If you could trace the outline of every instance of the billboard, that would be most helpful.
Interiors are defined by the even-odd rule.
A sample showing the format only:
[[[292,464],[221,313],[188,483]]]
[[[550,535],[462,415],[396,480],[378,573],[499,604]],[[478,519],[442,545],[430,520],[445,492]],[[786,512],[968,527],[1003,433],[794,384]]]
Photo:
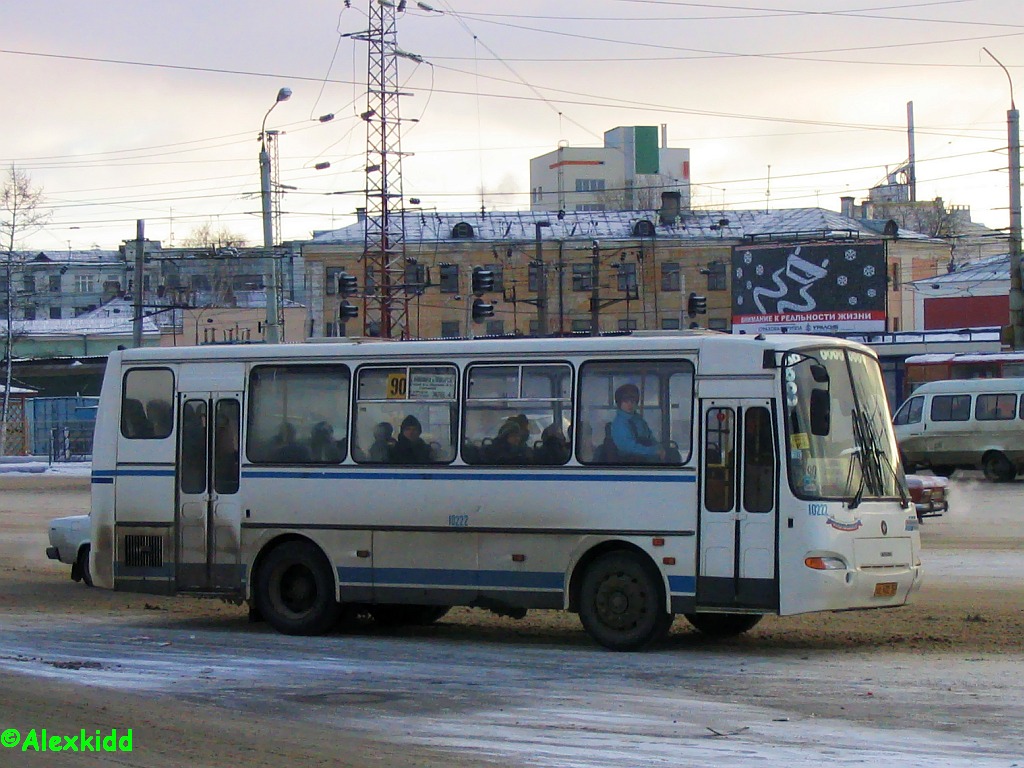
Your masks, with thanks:
[[[799,244],[734,247],[732,253],[732,333],[770,333],[785,332],[827,334],[841,332],[884,332],[886,328],[886,272],[885,245],[883,241],[859,242],[834,244]]]

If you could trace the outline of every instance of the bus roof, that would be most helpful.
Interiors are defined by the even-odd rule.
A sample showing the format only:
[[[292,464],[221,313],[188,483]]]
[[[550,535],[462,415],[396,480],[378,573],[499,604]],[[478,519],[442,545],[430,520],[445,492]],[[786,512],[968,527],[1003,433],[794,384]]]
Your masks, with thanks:
[[[145,347],[114,352],[123,362],[156,363],[160,362],[209,360],[262,361],[337,358],[357,358],[362,359],[431,357],[439,354],[456,356],[593,355],[647,352],[654,354],[681,352],[700,353],[718,348],[735,369],[737,360],[729,350],[743,350],[743,359],[749,359],[752,367],[760,369],[764,350],[788,351],[825,345],[855,349],[877,358],[874,351],[860,343],[834,337],[788,334],[747,336],[712,332],[677,331],[673,332],[640,332],[621,336],[541,338],[530,337],[491,339],[391,341],[376,339],[345,339],[297,344],[236,344],[181,347]]]

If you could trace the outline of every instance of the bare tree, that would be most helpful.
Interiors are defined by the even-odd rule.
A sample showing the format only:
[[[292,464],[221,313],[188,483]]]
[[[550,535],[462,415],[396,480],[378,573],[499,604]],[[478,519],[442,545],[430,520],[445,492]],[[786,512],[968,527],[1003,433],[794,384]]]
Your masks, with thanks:
[[[14,304],[14,280],[15,264],[19,262],[15,249],[21,238],[44,224],[50,215],[39,210],[43,198],[41,189],[33,187],[29,176],[12,164],[5,175],[0,193],[0,245],[4,259],[6,326],[4,340],[4,387],[0,420],[0,454],[6,450],[12,380],[14,339],[13,326]]]
[[[243,247],[247,245],[247,239],[241,234],[230,232],[227,228],[222,226],[216,229],[208,222],[196,227],[183,241],[184,247],[203,248],[203,247],[216,249],[230,247]]]

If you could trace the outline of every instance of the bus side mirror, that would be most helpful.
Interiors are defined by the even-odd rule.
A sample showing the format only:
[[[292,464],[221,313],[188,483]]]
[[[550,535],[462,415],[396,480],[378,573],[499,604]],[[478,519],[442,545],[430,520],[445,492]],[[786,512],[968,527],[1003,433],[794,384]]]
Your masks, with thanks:
[[[810,392],[810,418],[811,434],[818,436],[827,436],[830,432],[830,422],[831,418],[830,407],[830,396],[828,390],[815,389]]]

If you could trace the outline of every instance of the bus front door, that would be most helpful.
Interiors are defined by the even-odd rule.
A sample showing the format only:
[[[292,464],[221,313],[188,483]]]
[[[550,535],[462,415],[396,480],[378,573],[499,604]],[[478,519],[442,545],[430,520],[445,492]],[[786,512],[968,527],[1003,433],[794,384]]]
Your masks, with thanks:
[[[178,446],[177,479],[178,502],[176,519],[177,541],[176,582],[178,590],[191,591],[235,592],[241,588],[240,545],[239,459],[241,402],[240,393],[189,392],[180,394],[180,437]]]
[[[772,609],[778,607],[778,588],[776,568],[778,462],[771,400],[713,400],[702,400],[701,503],[699,526],[699,560],[696,603],[698,608]]]

